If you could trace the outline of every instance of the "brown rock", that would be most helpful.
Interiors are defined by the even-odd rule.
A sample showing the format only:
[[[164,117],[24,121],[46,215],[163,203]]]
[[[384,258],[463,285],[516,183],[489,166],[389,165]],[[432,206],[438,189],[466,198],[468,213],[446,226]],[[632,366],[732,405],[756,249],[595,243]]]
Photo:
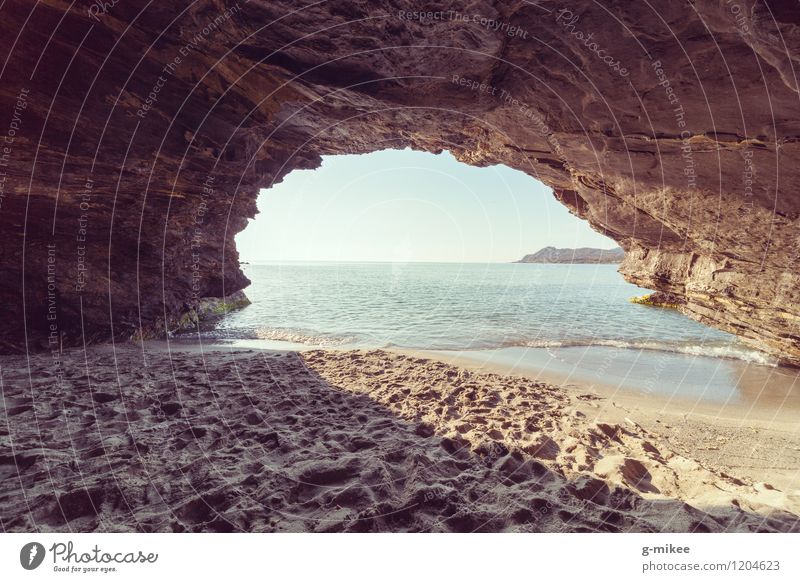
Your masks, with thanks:
[[[57,517],[57,521],[65,520],[68,522],[81,517],[89,517],[97,515],[104,498],[103,489],[80,489],[63,494],[59,496],[56,509],[54,513]]]
[[[607,7],[585,0],[562,7],[547,0],[536,3],[447,2],[439,16],[421,21],[408,13],[410,4],[385,0],[324,3],[302,11],[287,1],[229,1],[191,5],[170,1],[140,5],[122,2],[91,15],[84,6],[8,1],[2,6],[0,45],[7,58],[0,85],[2,156],[0,347],[21,350],[26,337],[33,347],[89,340],[157,335],[180,324],[202,298],[228,296],[249,284],[239,267],[234,238],[255,214],[258,188],[270,186],[294,169],[318,167],[320,156],[407,147],[434,152],[449,149],[461,161],[478,166],[503,163],[544,181],[570,210],[619,242],[627,253],[620,270],[630,282],[685,298],[681,310],[698,320],[734,333],[756,347],[800,365],[800,277],[797,273],[800,167],[792,162],[800,153],[796,67],[800,53],[800,20],[795,5],[741,0],[737,15],[727,3],[699,0],[691,6],[617,2]],[[454,12],[491,18],[498,27],[452,17]]]

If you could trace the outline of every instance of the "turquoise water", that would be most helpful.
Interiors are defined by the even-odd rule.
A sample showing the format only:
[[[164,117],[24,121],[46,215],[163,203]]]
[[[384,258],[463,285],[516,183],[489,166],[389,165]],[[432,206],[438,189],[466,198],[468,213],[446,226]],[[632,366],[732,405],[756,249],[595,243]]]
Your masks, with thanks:
[[[597,346],[739,358],[766,363],[766,357],[739,344],[733,336],[701,325],[674,311],[631,304],[629,298],[649,292],[624,281],[613,265],[459,264],[412,263],[287,263],[243,266],[252,283],[246,292],[254,304],[223,319],[214,329],[203,332],[206,337],[220,339],[278,340],[316,346],[385,348],[396,347],[432,350],[474,350],[513,347],[539,347],[543,348]]]
[[[252,284],[246,291],[253,304],[227,316],[199,334],[202,342],[269,349],[340,348],[403,348],[419,351],[435,351],[438,356],[557,380],[608,386],[708,402],[800,407],[800,376],[796,371],[776,366],[770,358],[745,346],[733,336],[695,322],[675,311],[632,304],[629,298],[649,292],[625,282],[612,265],[459,264],[404,263],[286,263],[243,266]]]

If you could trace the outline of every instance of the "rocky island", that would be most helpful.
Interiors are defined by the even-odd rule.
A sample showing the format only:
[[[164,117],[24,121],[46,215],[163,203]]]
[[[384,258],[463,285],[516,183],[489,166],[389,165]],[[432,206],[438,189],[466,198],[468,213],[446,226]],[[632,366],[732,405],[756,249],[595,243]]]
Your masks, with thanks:
[[[526,255],[515,263],[533,263],[546,264],[551,263],[584,264],[607,264],[621,263],[625,255],[623,249],[619,247],[612,249],[601,249],[585,247],[577,248],[557,248],[550,246],[541,249],[535,253]]]

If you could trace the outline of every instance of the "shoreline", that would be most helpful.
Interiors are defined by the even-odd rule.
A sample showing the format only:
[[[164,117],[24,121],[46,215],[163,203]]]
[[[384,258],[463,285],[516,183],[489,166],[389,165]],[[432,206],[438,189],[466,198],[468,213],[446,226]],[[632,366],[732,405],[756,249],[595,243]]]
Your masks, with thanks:
[[[456,365],[508,375],[517,375],[558,384],[574,384],[590,386],[609,394],[645,395],[680,406],[717,412],[726,409],[759,412],[766,416],[789,411],[800,414],[800,373],[795,368],[747,361],[731,357],[687,354],[679,352],[621,348],[598,345],[574,347],[502,347],[483,349],[458,350],[393,347],[374,347],[349,344],[327,346],[279,340],[210,340],[193,337],[179,337],[168,340],[148,343],[181,350],[291,350],[301,352],[317,350],[347,351],[376,349],[393,353],[419,355],[444,361]]]
[[[800,528],[800,436],[786,414],[769,420],[749,414],[738,419],[653,398],[601,390],[574,383],[561,384],[452,365],[430,357],[377,350],[258,350],[147,342],[64,352],[62,384],[55,383],[47,356],[0,357],[12,455],[1,464],[0,517],[6,531],[796,531]]]
[[[664,410],[672,409],[718,415],[728,413],[731,418],[749,419],[754,415],[764,418],[785,417],[787,421],[796,417],[800,410],[800,394],[797,402],[793,401],[788,405],[777,397],[768,397],[746,401],[734,398],[724,400],[708,398],[703,394],[670,393],[669,390],[638,389],[629,385],[622,385],[607,381],[599,381],[588,376],[582,376],[579,372],[572,374],[560,374],[554,371],[531,366],[522,359],[516,362],[502,361],[492,361],[491,356],[503,350],[477,350],[473,352],[463,351],[427,350],[393,348],[385,351],[435,359],[449,364],[474,370],[545,381],[566,388],[580,388],[595,391],[605,396],[633,402],[640,402]]]

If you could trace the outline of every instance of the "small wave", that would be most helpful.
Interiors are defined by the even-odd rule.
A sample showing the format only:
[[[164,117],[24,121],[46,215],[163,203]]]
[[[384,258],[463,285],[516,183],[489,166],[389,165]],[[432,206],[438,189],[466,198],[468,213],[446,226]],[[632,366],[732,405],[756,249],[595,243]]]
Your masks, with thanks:
[[[412,341],[392,341],[387,338],[361,338],[351,335],[336,335],[291,328],[254,327],[247,329],[218,329],[202,334],[213,339],[236,339],[282,341],[323,348],[335,348],[345,346],[384,349],[398,347],[409,349],[440,350],[490,350],[517,347],[540,348],[545,349],[602,347],[629,350],[643,350],[681,354],[691,356],[739,360],[760,365],[774,367],[779,365],[777,360],[765,354],[742,345],[725,341],[683,341],[625,340],[594,338],[558,339],[513,339],[502,341],[468,339],[444,341],[436,340],[426,342]]]
[[[670,343],[647,340],[630,340],[593,339],[591,340],[531,340],[522,342],[521,346],[536,348],[602,347],[610,347],[622,349],[658,351],[665,352],[680,353],[688,355],[739,360],[766,366],[778,366],[778,361],[764,353],[736,344],[710,342],[704,343]]]
[[[274,328],[259,328],[254,331],[255,339],[278,341],[283,341],[322,347],[336,347],[355,342],[355,338],[351,337],[335,336],[308,333],[297,330]]]

